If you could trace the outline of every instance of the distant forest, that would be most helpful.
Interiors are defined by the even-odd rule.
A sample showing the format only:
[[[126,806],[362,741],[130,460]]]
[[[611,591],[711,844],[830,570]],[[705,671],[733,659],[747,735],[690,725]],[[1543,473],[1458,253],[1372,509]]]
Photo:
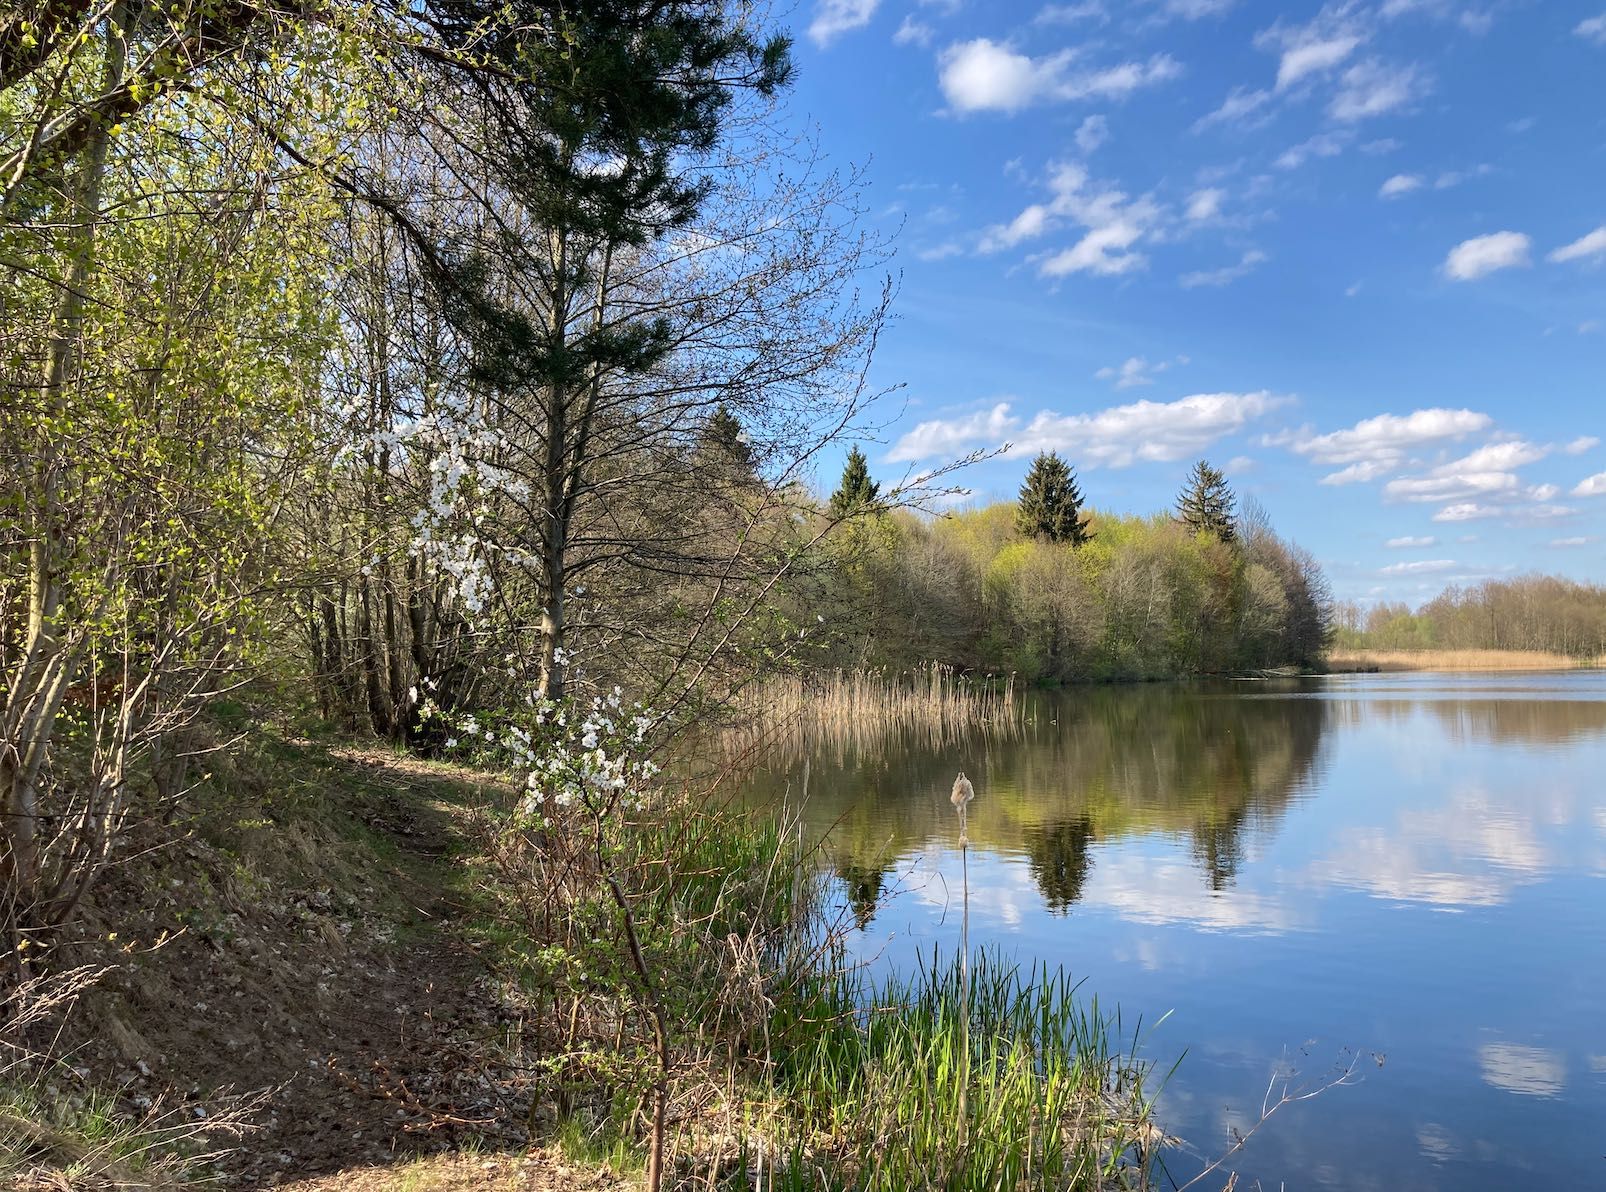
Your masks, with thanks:
[[[1326,579],[1312,555],[1275,534],[1265,510],[1248,500],[1241,511],[1224,475],[1202,460],[1185,479],[1175,510],[1130,517],[1088,508],[1070,467],[1054,453],[1037,458],[1017,499],[928,519],[905,512],[875,510],[876,492],[855,452],[831,503],[839,513],[863,507],[840,537],[815,599],[850,625],[833,646],[838,664],[900,668],[933,659],[974,671],[1014,674],[1033,682],[1170,677],[1319,664],[1331,635],[1333,603]]]
[[[1485,649],[1543,651],[1590,659],[1606,654],[1606,587],[1545,575],[1529,575],[1506,580],[1491,580],[1469,587],[1452,586],[1414,611],[1400,602],[1384,602],[1367,609],[1348,601],[1337,607],[1338,645],[1393,649]]]

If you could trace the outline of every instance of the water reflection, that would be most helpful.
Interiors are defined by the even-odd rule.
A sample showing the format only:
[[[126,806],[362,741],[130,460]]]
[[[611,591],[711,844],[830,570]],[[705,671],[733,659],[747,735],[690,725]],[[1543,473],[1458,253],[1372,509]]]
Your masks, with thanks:
[[[1083,897],[1098,860],[1098,843],[1147,835],[1182,836],[1205,891],[1232,889],[1242,865],[1298,797],[1319,782],[1323,738],[1336,729],[1375,728],[1462,744],[1495,743],[1551,747],[1606,734],[1606,700],[1513,699],[1511,682],[1415,686],[1409,680],[1383,697],[1354,698],[1345,684],[1310,681],[1089,690],[1037,700],[1027,721],[1001,736],[991,732],[897,733],[856,739],[839,734],[814,746],[795,735],[772,761],[763,789],[795,789],[799,751],[813,750],[807,819],[829,839],[830,856],[856,919],[865,926],[906,858],[947,843],[954,827],[945,794],[956,768],[969,767],[983,793],[971,813],[970,840],[979,849],[1023,858],[1049,913],[1065,917]],[[1397,822],[1351,833],[1309,868],[1311,879],[1367,891],[1378,897],[1450,908],[1495,905],[1543,870],[1548,858],[1531,822],[1535,808],[1515,814],[1486,790],[1463,786],[1438,807],[1403,810]],[[1276,919],[1242,907],[1189,917],[1222,925]],[[1177,886],[1175,869],[1136,876],[1146,891]],[[1147,898],[1146,919],[1175,918],[1180,906],[1162,912]]]
[[[776,756],[764,782],[771,793],[803,787],[801,757],[811,756],[805,818],[823,839],[867,963],[903,965],[934,942],[957,943],[959,861],[949,787],[960,768],[977,781],[969,818],[972,944],[999,944],[1021,959],[1063,963],[1108,1001],[1151,1017],[1172,1011],[1155,1056],[1164,1065],[1189,1052],[1161,1100],[1166,1127],[1198,1146],[1180,1165],[1212,1154],[1227,1129],[1251,1126],[1269,1075],[1292,1052],[1318,1064],[1338,1050],[1389,1055],[1362,1085],[1280,1118],[1241,1156],[1241,1186],[1497,1190],[1530,1186],[1541,1164],[1606,1180],[1597,1127],[1606,1117],[1606,1037],[1600,1026],[1598,987],[1606,977],[1606,786],[1606,675],[1365,676],[1303,682],[1078,691],[1034,703],[1032,716],[1006,734],[839,735],[828,742],[796,742]]]
[[[859,919],[869,921],[873,902],[900,859],[951,836],[953,816],[945,795],[956,768],[968,768],[982,792],[970,815],[970,838],[976,848],[1024,858],[1050,912],[1064,916],[1081,897],[1094,865],[1094,843],[1142,833],[1186,834],[1204,886],[1218,892],[1232,885],[1253,835],[1272,826],[1288,802],[1309,784],[1332,703],[1316,699],[1242,699],[1236,687],[1096,689],[1036,702],[1029,720],[1004,738],[980,730],[934,743],[927,733],[895,734],[857,742],[835,738],[813,756],[807,816],[820,829],[830,828],[831,859]],[[770,790],[795,789],[794,758],[782,758],[770,771]],[[1282,689],[1293,696],[1309,689],[1290,684]]]
[[[1566,1086],[1566,1065],[1564,1057],[1552,1050],[1503,1042],[1493,1042],[1480,1047],[1478,1055],[1484,1081],[1492,1086],[1517,1095],[1536,1097],[1552,1097],[1561,1093]]]

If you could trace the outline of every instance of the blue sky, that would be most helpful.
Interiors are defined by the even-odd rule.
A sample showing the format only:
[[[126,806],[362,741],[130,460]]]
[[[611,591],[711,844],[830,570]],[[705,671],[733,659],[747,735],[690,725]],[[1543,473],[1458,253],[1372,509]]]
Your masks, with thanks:
[[[1205,455],[1268,507],[1279,530],[1317,552],[1342,598],[1419,600],[1454,582],[1538,569],[1606,580],[1606,239],[1606,4],[1601,0],[1395,0],[1319,5],[1227,0],[1083,0],[1021,5],[968,0],[805,0],[792,16],[800,75],[791,110],[816,125],[831,158],[869,164],[868,205],[879,226],[895,230],[902,291],[873,376],[907,386],[883,407],[871,465],[883,481],[1006,440],[1015,449],[964,474],[977,499],[1012,496],[1034,451],[1055,448],[1076,466],[1092,503],[1144,513],[1167,506],[1191,460]]]

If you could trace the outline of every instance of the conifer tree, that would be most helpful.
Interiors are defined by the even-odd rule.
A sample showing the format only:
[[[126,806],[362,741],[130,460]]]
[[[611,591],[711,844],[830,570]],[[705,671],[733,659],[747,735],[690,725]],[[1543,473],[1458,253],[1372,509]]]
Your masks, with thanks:
[[[1223,473],[1201,459],[1195,464],[1177,501],[1178,520],[1195,532],[1208,532],[1224,543],[1234,543],[1237,537],[1234,509],[1235,498]]]
[[[702,431],[703,442],[708,449],[717,453],[718,457],[734,465],[743,472],[750,472],[755,466],[754,452],[740,419],[724,403],[720,403],[710,416]]]
[[[833,516],[839,519],[877,507],[879,498],[879,484],[870,478],[866,456],[855,445],[849,453],[838,488],[833,494],[830,501],[830,510]]]
[[[1057,453],[1044,453],[1037,456],[1020,491],[1017,509],[1017,529],[1022,536],[1054,542],[1068,542],[1074,547],[1085,545],[1093,536],[1081,511],[1083,499],[1073,471]]]

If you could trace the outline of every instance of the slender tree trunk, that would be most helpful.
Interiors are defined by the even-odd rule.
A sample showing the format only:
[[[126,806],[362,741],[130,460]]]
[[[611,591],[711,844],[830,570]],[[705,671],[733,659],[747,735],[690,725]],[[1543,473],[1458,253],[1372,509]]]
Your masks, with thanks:
[[[111,134],[102,120],[84,148],[68,215],[75,222],[62,291],[42,375],[43,410],[55,412],[39,438],[31,523],[28,570],[28,622],[21,664],[16,674],[6,677],[7,694],[0,754],[0,838],[4,849],[7,916],[14,933],[6,942],[15,953],[18,931],[25,930],[40,877],[38,780],[51,747],[56,719],[76,659],[63,608],[63,473],[69,462],[55,437],[82,357],[87,288],[95,268],[97,235]],[[107,93],[121,86],[126,67],[127,4],[118,2],[108,15],[102,87]]]

